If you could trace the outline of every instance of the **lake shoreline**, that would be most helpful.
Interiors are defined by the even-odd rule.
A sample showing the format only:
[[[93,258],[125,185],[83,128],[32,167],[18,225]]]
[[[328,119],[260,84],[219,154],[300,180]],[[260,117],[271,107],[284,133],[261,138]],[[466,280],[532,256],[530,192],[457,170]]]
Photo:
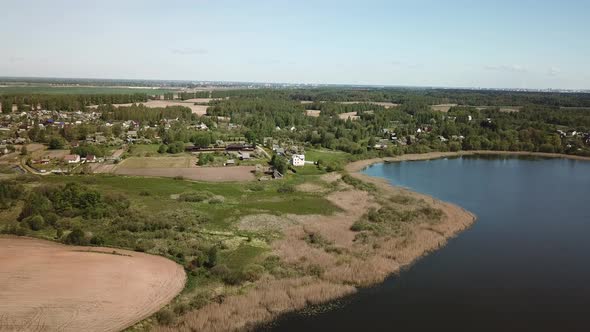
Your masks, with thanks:
[[[366,159],[355,161],[348,164],[344,168],[347,172],[354,173],[359,172],[368,167],[374,164],[388,162],[411,161],[429,160],[450,157],[473,156],[489,155],[506,156],[524,156],[548,158],[561,158],[573,160],[581,160],[590,161],[590,157],[553,153],[552,153],[517,151],[501,151],[479,150],[475,150],[471,151],[445,152],[431,152],[420,154],[406,154],[394,157],[389,157]]]
[[[325,197],[343,211],[333,215],[312,217],[292,215],[281,217],[292,224],[283,227],[283,238],[272,243],[272,254],[280,257],[281,261],[308,272],[304,276],[276,279],[271,277],[258,280],[249,286],[250,290],[246,294],[229,296],[220,303],[212,303],[183,317],[181,321],[191,323],[177,325],[172,328],[160,326],[155,331],[189,331],[195,329],[205,331],[240,330],[253,330],[271,324],[282,316],[302,310],[311,305],[324,304],[354,294],[361,288],[374,286],[407,268],[424,256],[445,246],[448,241],[471,226],[477,218],[474,214],[454,204],[442,201],[430,196],[392,185],[385,180],[360,173],[362,167],[349,175],[375,188],[372,192],[360,190],[343,182],[341,173],[328,173],[321,177],[324,182],[336,184],[339,188]],[[415,222],[403,223],[403,232],[397,235],[375,236],[366,243],[360,243],[355,239],[359,233],[351,230],[352,225],[360,219],[372,208],[379,208],[383,199],[406,196],[410,201],[401,209],[433,208],[442,212],[441,220],[434,221],[428,217],[423,217]],[[309,234],[317,234],[328,246],[309,243]],[[315,267],[321,267],[321,273],[313,272]],[[351,163],[348,169],[356,168],[356,163]]]

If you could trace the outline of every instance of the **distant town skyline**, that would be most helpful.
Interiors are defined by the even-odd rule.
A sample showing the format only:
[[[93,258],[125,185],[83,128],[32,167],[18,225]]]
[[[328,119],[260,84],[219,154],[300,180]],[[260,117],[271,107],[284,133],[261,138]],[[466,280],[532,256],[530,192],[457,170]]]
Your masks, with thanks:
[[[37,0],[3,1],[5,16],[0,22],[0,38],[4,44],[0,59],[0,76],[35,77],[253,82],[263,83],[376,85],[393,86],[529,89],[590,89],[590,46],[586,41],[590,23],[586,17],[590,9],[590,2],[578,0],[554,1],[476,1],[456,0],[443,2],[430,0],[406,1],[253,1],[111,1],[90,2],[61,0],[49,2]]]

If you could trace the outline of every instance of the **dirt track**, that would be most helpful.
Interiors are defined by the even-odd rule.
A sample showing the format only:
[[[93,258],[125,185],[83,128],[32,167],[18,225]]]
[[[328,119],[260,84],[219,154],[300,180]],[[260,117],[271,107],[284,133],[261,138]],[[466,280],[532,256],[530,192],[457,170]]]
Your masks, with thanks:
[[[15,237],[0,237],[0,331],[119,331],[154,313],[170,301],[183,289],[186,276],[182,267],[173,262],[162,257],[117,249],[117,254],[112,254],[113,249],[66,246],[51,242],[36,239]]]

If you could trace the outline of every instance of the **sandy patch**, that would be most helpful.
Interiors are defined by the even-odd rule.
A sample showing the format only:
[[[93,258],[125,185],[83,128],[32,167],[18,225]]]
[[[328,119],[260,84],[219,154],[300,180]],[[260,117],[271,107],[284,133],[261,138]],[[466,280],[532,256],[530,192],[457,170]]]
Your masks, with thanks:
[[[93,252],[88,252],[86,247],[73,247],[36,239],[11,237],[0,237],[0,327],[0,331],[118,331],[154,313],[174,298],[184,288],[185,276],[183,268],[175,263],[162,257],[116,249],[121,255],[108,254],[114,250],[107,248],[90,248]]]
[[[338,115],[339,118],[343,120],[351,119],[352,120],[357,120],[360,118],[357,114],[357,112],[348,112],[346,113],[342,113]]]
[[[321,112],[320,110],[306,110],[306,115],[312,117],[319,117]]]
[[[440,104],[438,105],[432,105],[431,108],[434,111],[445,112],[445,113],[449,111],[451,107],[454,107],[458,105],[456,104]]]
[[[70,150],[62,149],[64,150],[47,150],[43,148],[41,149],[36,150],[30,155],[35,159],[45,158],[56,159],[63,159],[66,155],[70,154]]]

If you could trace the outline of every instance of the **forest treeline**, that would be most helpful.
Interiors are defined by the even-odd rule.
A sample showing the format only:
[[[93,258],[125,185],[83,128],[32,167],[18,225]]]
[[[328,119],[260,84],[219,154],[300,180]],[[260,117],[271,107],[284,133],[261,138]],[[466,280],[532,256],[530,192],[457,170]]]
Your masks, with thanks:
[[[590,107],[590,94],[586,93],[531,92],[524,92],[489,90],[434,89],[386,88],[379,89],[375,88],[358,89],[346,88],[318,88],[316,89],[259,89],[237,90],[218,90],[212,92],[212,98],[237,97],[256,97],[281,96],[285,98],[300,101],[336,101],[340,102],[355,101],[391,102],[400,104],[415,101],[419,101],[430,105],[441,104],[453,104],[477,106],[515,106],[538,105],[564,107]]]
[[[59,95],[37,94],[25,94],[7,95],[1,96],[2,112],[7,113],[11,110],[12,105],[16,105],[18,112],[27,111],[37,107],[51,111],[84,111],[87,106],[95,105],[112,104],[135,103],[148,102],[148,94],[134,93],[136,94],[97,94]]]

